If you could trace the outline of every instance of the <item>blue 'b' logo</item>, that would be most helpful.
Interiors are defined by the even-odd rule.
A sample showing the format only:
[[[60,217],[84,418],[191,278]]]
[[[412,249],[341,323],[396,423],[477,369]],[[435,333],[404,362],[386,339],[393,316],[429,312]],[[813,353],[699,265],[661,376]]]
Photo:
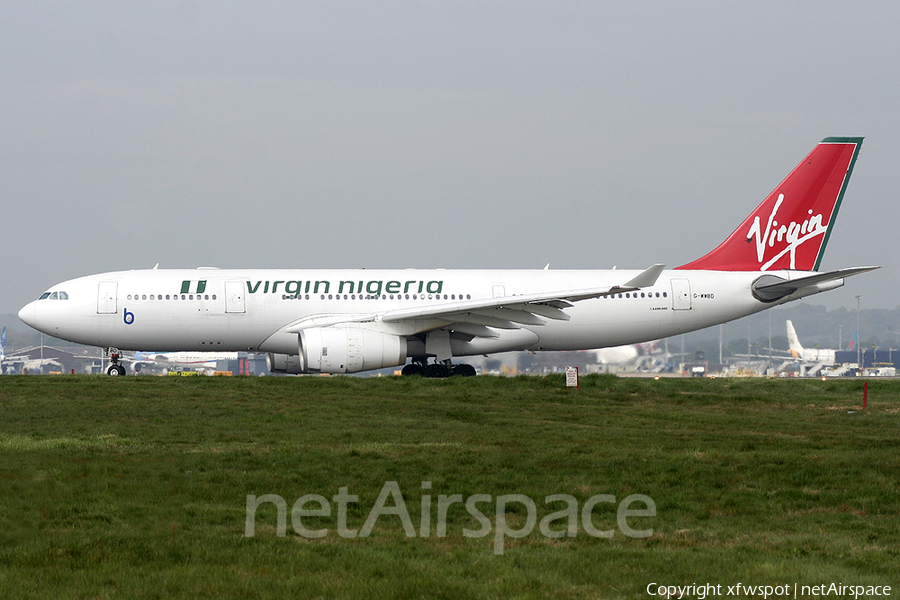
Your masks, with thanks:
[[[123,308],[123,319],[125,324],[128,325],[133,324],[134,320],[134,313],[127,310],[127,308]]]

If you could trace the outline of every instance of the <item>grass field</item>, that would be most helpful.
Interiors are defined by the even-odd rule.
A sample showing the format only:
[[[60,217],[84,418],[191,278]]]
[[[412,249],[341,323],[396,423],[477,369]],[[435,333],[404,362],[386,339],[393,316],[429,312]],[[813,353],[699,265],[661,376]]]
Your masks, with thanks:
[[[897,598],[900,580],[900,381],[870,381],[868,410],[862,411],[862,381],[583,378],[580,391],[565,391],[562,377],[427,379],[415,378],[285,378],[0,377],[0,596],[11,598],[189,597],[194,598],[647,598],[647,584],[695,584],[732,585],[889,585]],[[346,504],[345,527],[361,532],[387,482],[396,482],[416,536],[408,538],[393,492],[367,537],[343,537],[338,530],[339,494],[359,496]],[[653,531],[648,537],[628,537],[616,515],[618,503],[636,493],[655,503],[655,516],[628,516],[627,528]],[[286,535],[279,538],[277,505],[263,502],[253,516],[254,536],[246,536],[248,496],[278,495],[287,503]],[[540,531],[540,521],[553,516],[550,531],[567,529],[566,503],[544,501],[550,495],[569,495],[578,505],[571,537],[549,537]],[[330,515],[292,517],[293,503],[309,493],[329,501]],[[580,509],[596,495],[604,495],[587,517],[589,530],[612,530],[612,538],[590,536]],[[445,508],[446,536],[437,536],[440,495],[463,499]],[[537,524],[527,537],[512,536],[528,529],[530,509],[510,495],[534,500]],[[487,525],[462,503],[478,494],[491,497],[475,506]],[[314,539],[295,532],[299,524],[327,535]],[[499,540],[497,534],[503,521],[510,533]],[[322,508],[314,500],[298,508]]]

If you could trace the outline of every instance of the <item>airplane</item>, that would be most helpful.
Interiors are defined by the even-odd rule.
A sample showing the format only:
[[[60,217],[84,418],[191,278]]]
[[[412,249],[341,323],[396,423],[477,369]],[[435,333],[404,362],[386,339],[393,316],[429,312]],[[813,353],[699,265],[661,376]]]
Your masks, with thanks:
[[[660,345],[659,339],[655,341],[628,345],[602,348],[595,350],[596,358],[598,363],[606,366],[613,365],[620,365],[637,361],[639,357],[643,358],[648,357],[658,350]]]
[[[797,334],[791,320],[787,320],[787,335],[791,354],[794,358],[798,358],[804,363],[815,364],[822,363],[826,365],[832,365],[836,363],[835,355],[836,350],[832,349],[804,348],[800,342]]]
[[[171,368],[183,367],[192,368],[216,368],[218,361],[237,360],[239,356],[238,352],[148,352],[138,351],[129,359],[135,366],[135,370],[141,370],[140,365],[144,365]]]
[[[722,243],[705,256],[671,270],[657,263],[644,270],[343,270],[159,269],[110,272],[73,279],[57,284],[19,311],[20,319],[40,332],[79,343],[103,347],[113,356],[109,375],[126,374],[115,357],[119,349],[167,348],[173,351],[247,351],[267,353],[268,369],[277,374],[353,373],[404,365],[401,374],[437,377],[476,375],[472,365],[452,363],[454,358],[510,351],[559,351],[592,349],[645,342],[709,327],[842,286],[845,278],[878,268],[873,265],[819,273],[819,266],[862,143],[862,137],[831,137],[823,139]]]
[[[7,373],[10,369],[17,370],[21,369],[26,362],[32,360],[26,355],[6,356],[5,351],[5,342],[7,327],[4,326],[0,335],[0,372]]]

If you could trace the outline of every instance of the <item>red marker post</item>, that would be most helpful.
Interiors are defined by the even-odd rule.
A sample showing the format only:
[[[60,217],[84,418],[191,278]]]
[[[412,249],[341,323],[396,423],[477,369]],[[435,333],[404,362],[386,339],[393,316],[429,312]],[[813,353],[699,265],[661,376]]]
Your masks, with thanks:
[[[863,409],[866,409],[867,407],[868,385],[868,382],[865,382],[864,384],[863,405]]]

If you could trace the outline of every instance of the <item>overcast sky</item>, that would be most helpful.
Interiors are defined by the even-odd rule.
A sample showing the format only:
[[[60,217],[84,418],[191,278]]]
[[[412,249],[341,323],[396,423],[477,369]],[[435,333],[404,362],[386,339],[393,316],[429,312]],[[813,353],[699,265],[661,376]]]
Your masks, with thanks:
[[[818,304],[854,307],[860,293],[864,308],[897,307],[900,210],[897,201],[900,145],[900,8],[895,0],[763,2],[391,2],[38,2],[0,3],[0,313],[13,313],[56,281],[119,269],[196,267],[537,268],[644,268],[657,261],[673,267],[703,255],[723,240],[824,136],[866,136],[822,269],[878,264],[885,268],[849,279],[843,288],[811,299]]]

